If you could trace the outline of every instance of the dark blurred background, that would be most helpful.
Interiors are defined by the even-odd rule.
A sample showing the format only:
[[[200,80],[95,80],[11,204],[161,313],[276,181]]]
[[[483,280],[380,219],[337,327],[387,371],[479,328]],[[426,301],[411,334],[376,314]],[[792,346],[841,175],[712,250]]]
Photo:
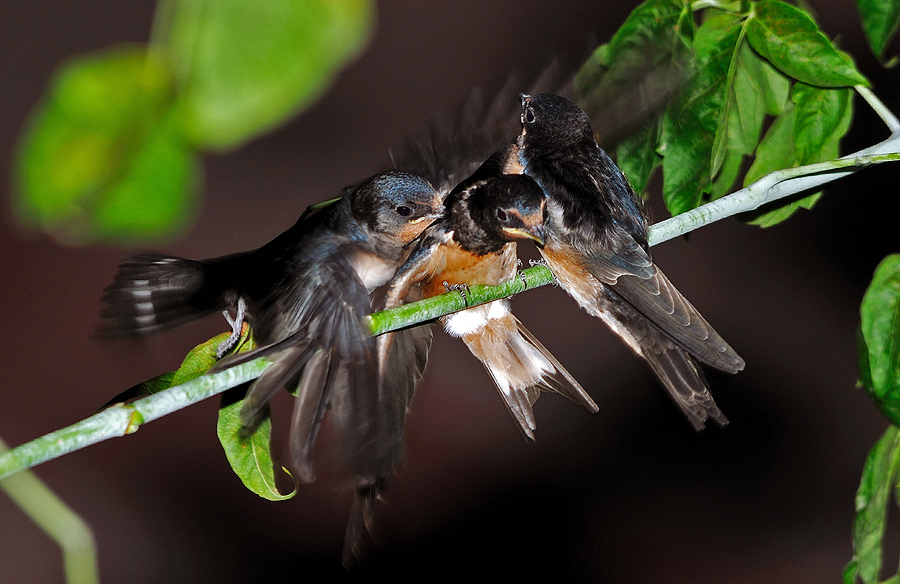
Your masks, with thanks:
[[[561,290],[549,286],[514,299],[515,312],[595,398],[601,410],[594,416],[553,395],[537,402],[537,442],[523,441],[486,374],[461,343],[439,332],[407,426],[407,461],[376,514],[374,544],[366,562],[351,575],[340,569],[339,558],[351,495],[339,470],[328,470],[286,503],[267,502],[248,492],[230,470],[215,435],[217,400],[209,400],[143,427],[134,435],[103,443],[37,467],[38,474],[92,525],[98,541],[103,582],[278,582],[383,575],[398,580],[512,578],[583,582],[836,582],[850,557],[854,498],[866,452],[888,425],[855,384],[858,306],[872,272],[883,255],[899,251],[894,200],[900,168],[869,169],[832,186],[815,209],[765,231],[729,219],[653,249],[658,264],[747,361],[746,371],[732,378],[712,377],[715,397],[732,423],[695,434],[642,363],[596,320],[585,316]],[[425,126],[436,110],[453,108],[475,86],[496,87],[510,70],[534,71],[554,50],[583,47],[587,39],[607,40],[637,2],[470,1],[381,2],[374,41],[317,105],[278,131],[229,154],[205,158],[206,192],[194,229],[182,239],[158,247],[173,254],[202,258],[259,246],[291,224],[308,204],[335,196],[340,188],[386,167],[388,149]],[[82,419],[120,390],[178,365],[187,349],[224,328],[216,317],[145,341],[98,342],[89,338],[98,321],[99,297],[128,249],[105,247],[68,248],[13,226],[8,208],[0,232],[0,320],[3,336],[0,435],[13,446]],[[5,0],[0,7],[0,179],[6,199],[13,142],[55,67],[70,56],[147,38],[154,6],[152,0],[37,1]],[[61,583],[62,566],[58,549],[7,499],[0,496],[0,582]],[[852,54],[890,109],[900,113],[896,71],[884,71],[866,48],[853,1],[812,1],[821,26]],[[842,149],[846,153],[884,139],[888,131],[857,97],[857,115]],[[279,395],[275,403],[275,456],[282,456],[291,398]],[[327,460],[330,449],[326,430],[318,458]],[[651,204],[655,219],[667,216],[658,203]]]

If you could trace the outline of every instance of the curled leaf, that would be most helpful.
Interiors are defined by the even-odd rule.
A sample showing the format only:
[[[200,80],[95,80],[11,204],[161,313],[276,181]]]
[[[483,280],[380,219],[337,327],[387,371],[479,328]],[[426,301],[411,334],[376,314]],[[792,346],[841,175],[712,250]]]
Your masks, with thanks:
[[[900,424],[900,255],[895,254],[886,257],[878,266],[861,305],[860,338],[859,349],[860,379],[865,388],[882,413],[895,424]]]

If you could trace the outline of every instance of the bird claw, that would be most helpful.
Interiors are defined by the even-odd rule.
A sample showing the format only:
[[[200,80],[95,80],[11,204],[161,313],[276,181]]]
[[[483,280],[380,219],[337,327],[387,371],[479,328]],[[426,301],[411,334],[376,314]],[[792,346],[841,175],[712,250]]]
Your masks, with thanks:
[[[543,266],[549,268],[547,261],[543,258],[535,260],[536,259],[529,259],[529,263],[531,267],[538,266]],[[560,284],[558,279],[555,274],[551,272],[553,279],[551,284],[558,287]]]
[[[217,359],[221,359],[228,352],[233,349],[240,337],[246,311],[246,305],[243,298],[239,296],[234,318],[232,318],[228,309],[224,310],[223,314],[226,320],[231,327],[232,331],[229,337],[223,342],[219,346],[217,350]]]
[[[460,284],[450,284],[444,280],[443,285],[448,292],[456,291],[460,294],[464,302],[464,305],[468,308],[468,303],[467,292],[469,287],[466,283]]]

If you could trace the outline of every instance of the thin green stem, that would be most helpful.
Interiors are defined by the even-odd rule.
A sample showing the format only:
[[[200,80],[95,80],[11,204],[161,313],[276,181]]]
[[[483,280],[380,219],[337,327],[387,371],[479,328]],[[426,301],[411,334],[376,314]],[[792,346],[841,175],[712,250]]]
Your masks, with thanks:
[[[869,88],[858,84],[855,89],[866,101],[885,123],[893,136],[900,131],[900,121]]]
[[[26,471],[0,481],[0,487],[22,510],[39,527],[60,547],[63,557],[67,584],[99,584],[96,544],[91,529],[84,520],[71,509],[32,472]],[[8,452],[6,444],[0,439],[0,453]]]

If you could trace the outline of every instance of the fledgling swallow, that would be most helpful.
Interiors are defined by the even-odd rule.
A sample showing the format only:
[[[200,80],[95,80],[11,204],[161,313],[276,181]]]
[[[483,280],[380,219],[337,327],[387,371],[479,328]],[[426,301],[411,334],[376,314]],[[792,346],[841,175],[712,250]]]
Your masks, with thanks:
[[[384,304],[389,308],[398,305],[413,286],[418,285],[425,298],[445,293],[449,288],[462,287],[469,284],[496,285],[512,280],[517,274],[516,240],[529,239],[542,246],[544,241],[544,194],[534,181],[523,175],[499,175],[505,153],[500,152],[487,161],[468,179],[455,188],[445,200],[445,215],[426,229],[403,266],[390,284]],[[542,390],[558,393],[594,412],[599,408],[580,385],[522,324],[511,312],[509,299],[504,299],[467,309],[441,318],[445,329],[452,336],[460,337],[487,369],[506,405],[524,435],[533,440],[536,426],[532,407]],[[389,346],[392,341],[388,334],[379,338],[380,347]]]
[[[309,208],[294,226],[256,250],[199,261],[155,255],[138,255],[123,262],[103,297],[101,336],[132,336],[155,332],[228,308],[244,307],[259,348],[225,358],[213,369],[221,370],[265,355],[273,363],[249,386],[240,415],[245,427],[254,428],[265,414],[266,403],[281,387],[297,388],[290,433],[290,451],[298,479],[311,482],[315,476],[311,453],[325,409],[330,409],[344,461],[356,480],[357,489],[345,542],[344,562],[351,560],[371,514],[372,505],[398,461],[403,423],[416,383],[423,373],[431,338],[429,326],[404,331],[379,363],[376,343],[361,318],[371,312],[370,292],[387,283],[408,255],[407,247],[443,211],[442,196],[423,178],[397,170],[382,173],[346,189],[339,200]],[[391,375],[378,374],[389,368]]]
[[[572,102],[553,94],[521,95],[521,132],[507,159],[505,172],[521,172],[535,180],[547,196],[547,222],[545,243],[540,252],[560,284],[587,312],[600,318],[648,363],[695,429],[701,429],[708,418],[725,425],[728,421],[713,400],[700,364],[733,374],[744,369],[744,361],[678,291],[652,261],[647,241],[648,227],[641,203],[623,174],[597,142],[586,114]]]

